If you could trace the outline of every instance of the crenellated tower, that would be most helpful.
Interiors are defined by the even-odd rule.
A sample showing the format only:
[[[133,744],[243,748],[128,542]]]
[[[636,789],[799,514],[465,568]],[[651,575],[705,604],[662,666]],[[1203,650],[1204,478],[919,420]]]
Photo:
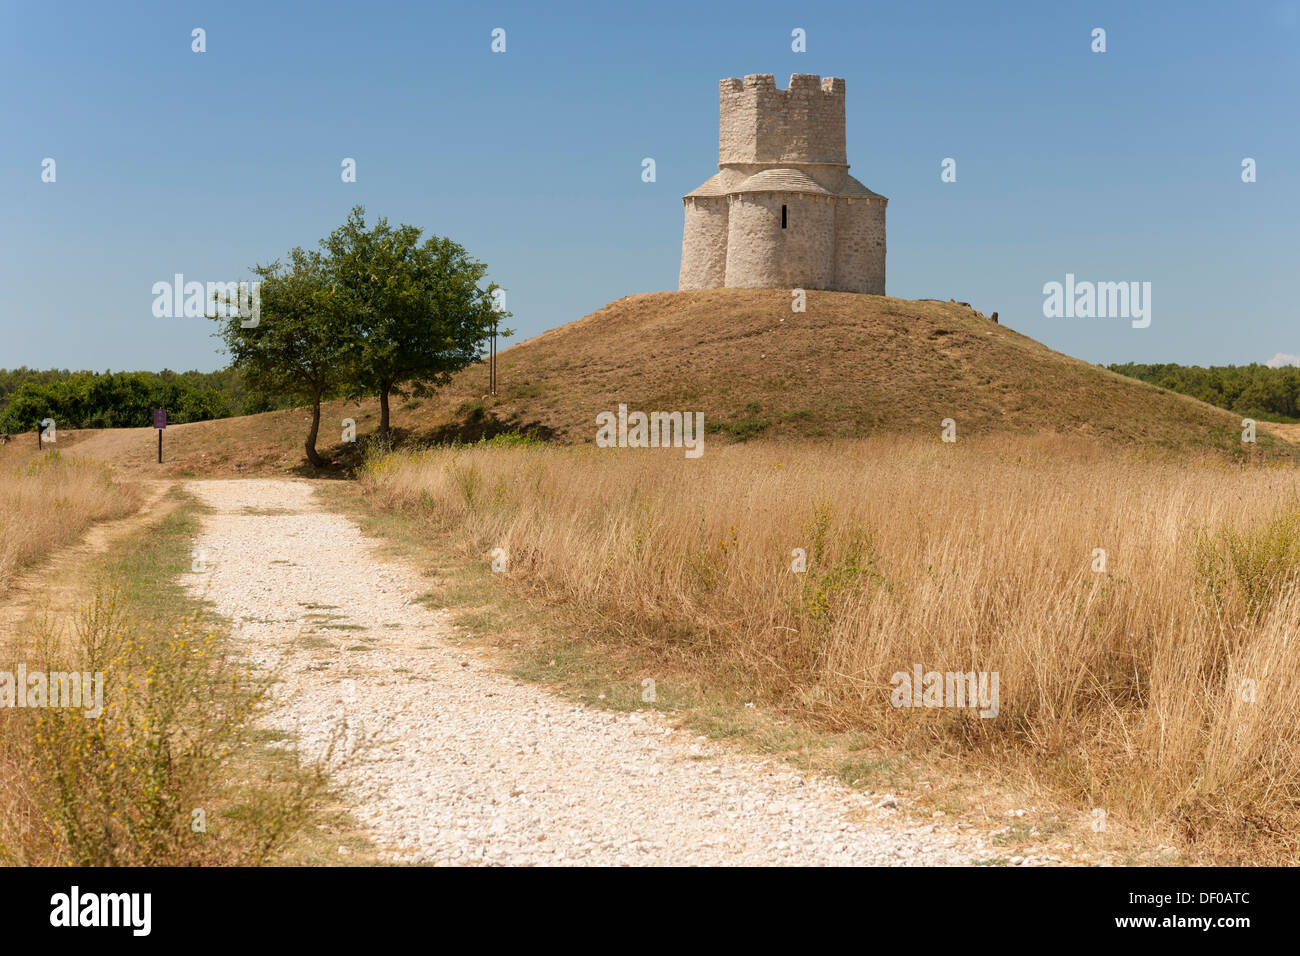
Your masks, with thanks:
[[[685,224],[679,288],[804,288],[884,294],[885,200],[849,175],[845,141],[845,80],[796,73],[785,90],[778,89],[771,74],[721,80],[719,100],[719,173],[684,198]]]
[[[812,74],[793,74],[787,90],[777,89],[772,75],[750,75],[742,79],[732,78],[720,81],[719,167],[735,164],[768,164],[784,162],[837,165],[847,170],[845,138],[845,85],[842,79],[829,77],[824,80]]]

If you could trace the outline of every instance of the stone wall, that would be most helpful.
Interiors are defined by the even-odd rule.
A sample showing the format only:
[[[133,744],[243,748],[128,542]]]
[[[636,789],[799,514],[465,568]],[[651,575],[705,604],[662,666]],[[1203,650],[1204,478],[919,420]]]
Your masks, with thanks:
[[[835,233],[835,271],[833,285],[827,287],[842,291],[883,295],[885,290],[885,262],[886,250],[885,227],[885,200],[878,198],[841,198],[836,200]]]
[[[722,80],[720,84],[719,166],[734,163],[821,163],[846,164],[845,127],[845,86],[842,78],[821,79],[813,74],[794,74],[787,90],[776,89],[774,75],[764,74]]]
[[[727,245],[725,286],[736,288],[768,288],[773,287],[829,289],[834,281],[835,259],[834,239],[835,200],[830,197],[781,193],[736,194],[731,199]],[[787,208],[787,228],[781,229],[782,205]]]
[[[724,195],[716,197],[689,197],[685,204],[685,222],[679,288],[683,290],[724,287],[725,283],[728,223],[728,198]]]
[[[769,281],[779,270],[779,249],[773,234],[779,230],[779,206],[776,211],[775,230],[773,226],[772,212],[763,195],[753,194],[739,194],[729,197],[729,226],[726,247],[726,287],[743,288],[761,288],[769,286]]]

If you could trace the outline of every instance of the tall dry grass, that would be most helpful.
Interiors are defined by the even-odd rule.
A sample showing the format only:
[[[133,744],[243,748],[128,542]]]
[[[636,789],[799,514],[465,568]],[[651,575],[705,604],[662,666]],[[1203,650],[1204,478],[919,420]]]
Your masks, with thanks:
[[[267,691],[275,675],[250,672],[248,662],[232,652],[221,622],[208,620],[175,580],[189,564],[192,531],[186,522],[163,518],[112,550],[103,569],[94,564],[93,591],[73,614],[62,613],[44,593],[16,633],[0,632],[0,865],[255,865],[279,860],[322,819],[319,807],[330,791],[326,766],[335,748],[323,760],[307,763],[294,748],[268,745],[257,721],[270,706]],[[90,523],[134,512],[141,497],[137,486],[118,485],[104,466],[52,452],[23,470],[0,476],[0,586],[20,568],[79,538]],[[22,675],[84,674],[83,687],[95,682],[102,710],[53,689],[33,692]]]
[[[758,698],[829,725],[866,729],[899,748],[934,746],[990,764],[1011,760],[1086,805],[1177,830],[1212,854],[1263,860],[1294,858],[1300,826],[1300,660],[1294,640],[1300,605],[1300,506],[1294,468],[1236,466],[1131,453],[1060,439],[947,444],[885,439],[836,446],[714,446],[698,461],[667,451],[478,447],[378,455],[362,470],[361,486],[377,505],[415,514],[473,555],[506,548],[510,577],[643,645],[647,652],[746,686]],[[891,676],[919,664],[926,670],[999,673],[999,713],[990,719],[962,709],[897,708],[891,704]],[[808,554],[805,573],[790,570],[796,547]]]
[[[278,859],[299,835],[320,821],[319,805],[330,789],[325,764],[334,756],[334,737],[325,759],[309,764],[288,748],[274,761],[254,759],[260,736],[256,719],[267,711],[273,674],[254,674],[229,649],[223,632],[196,610],[174,618],[141,606],[140,598],[124,598],[121,587],[103,584],[76,615],[72,630],[45,627],[22,657],[0,656],[0,669],[14,675],[20,662],[28,673],[80,673],[100,680],[96,703],[52,692],[36,706],[15,707],[13,699],[0,709],[0,865],[147,866],[261,865]]]
[[[129,514],[139,506],[140,496],[138,487],[116,483],[108,467],[83,458],[68,458],[52,450],[22,469],[0,474],[0,589],[5,588],[20,568],[38,561],[59,548],[77,541],[92,523]]]

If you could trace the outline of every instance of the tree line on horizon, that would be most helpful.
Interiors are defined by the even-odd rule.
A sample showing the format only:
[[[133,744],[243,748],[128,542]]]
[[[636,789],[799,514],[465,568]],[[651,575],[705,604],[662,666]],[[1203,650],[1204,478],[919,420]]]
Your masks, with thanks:
[[[1286,423],[1300,422],[1300,367],[1291,366],[1273,367],[1259,364],[1200,367],[1169,363],[1161,364],[1124,363],[1107,365],[1111,371],[1177,392],[1246,417]]]
[[[0,432],[17,433],[35,430],[39,421],[52,417],[59,428],[104,428],[148,426],[154,408],[166,408],[171,423],[182,423],[251,414],[288,407],[290,403],[251,392],[238,369],[229,368],[213,372],[185,371],[103,371],[56,369],[41,370],[24,367],[0,370]]]
[[[451,239],[434,236],[422,240],[422,229],[404,224],[393,227],[382,217],[368,229],[364,207],[356,206],[344,224],[310,250],[295,246],[284,259],[252,267],[261,285],[258,315],[243,315],[230,296],[210,303],[212,318],[231,358],[230,367],[216,372],[103,372],[28,369],[0,370],[0,432],[34,431],[42,419],[53,418],[59,428],[143,427],[149,425],[153,408],[166,408],[169,423],[184,423],[310,405],[314,414],[305,445],[307,461],[318,467],[329,464],[316,450],[322,401],[376,395],[380,403],[379,435],[389,436],[391,397],[430,395],[458,370],[478,361],[490,334],[511,335],[497,325],[511,314],[503,309],[496,284],[480,285],[488,269]]]

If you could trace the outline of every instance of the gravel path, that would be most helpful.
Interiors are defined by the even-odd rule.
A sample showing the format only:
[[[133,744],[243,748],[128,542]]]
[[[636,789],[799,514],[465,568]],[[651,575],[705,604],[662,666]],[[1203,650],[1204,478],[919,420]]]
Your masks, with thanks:
[[[249,480],[189,482],[187,489],[212,508],[195,547],[204,563],[186,582],[232,621],[259,661],[282,667],[277,725],[296,730],[305,753],[321,753],[340,726],[380,734],[364,759],[342,769],[356,815],[392,859],[422,863],[727,865],[960,864],[996,855],[985,841],[942,825],[911,826],[874,798],[674,730],[659,714],[606,712],[578,706],[502,674],[475,652],[455,647],[448,614],[412,602],[427,587],[413,571],[372,558],[371,544],[351,521],[321,507],[307,481]]]

